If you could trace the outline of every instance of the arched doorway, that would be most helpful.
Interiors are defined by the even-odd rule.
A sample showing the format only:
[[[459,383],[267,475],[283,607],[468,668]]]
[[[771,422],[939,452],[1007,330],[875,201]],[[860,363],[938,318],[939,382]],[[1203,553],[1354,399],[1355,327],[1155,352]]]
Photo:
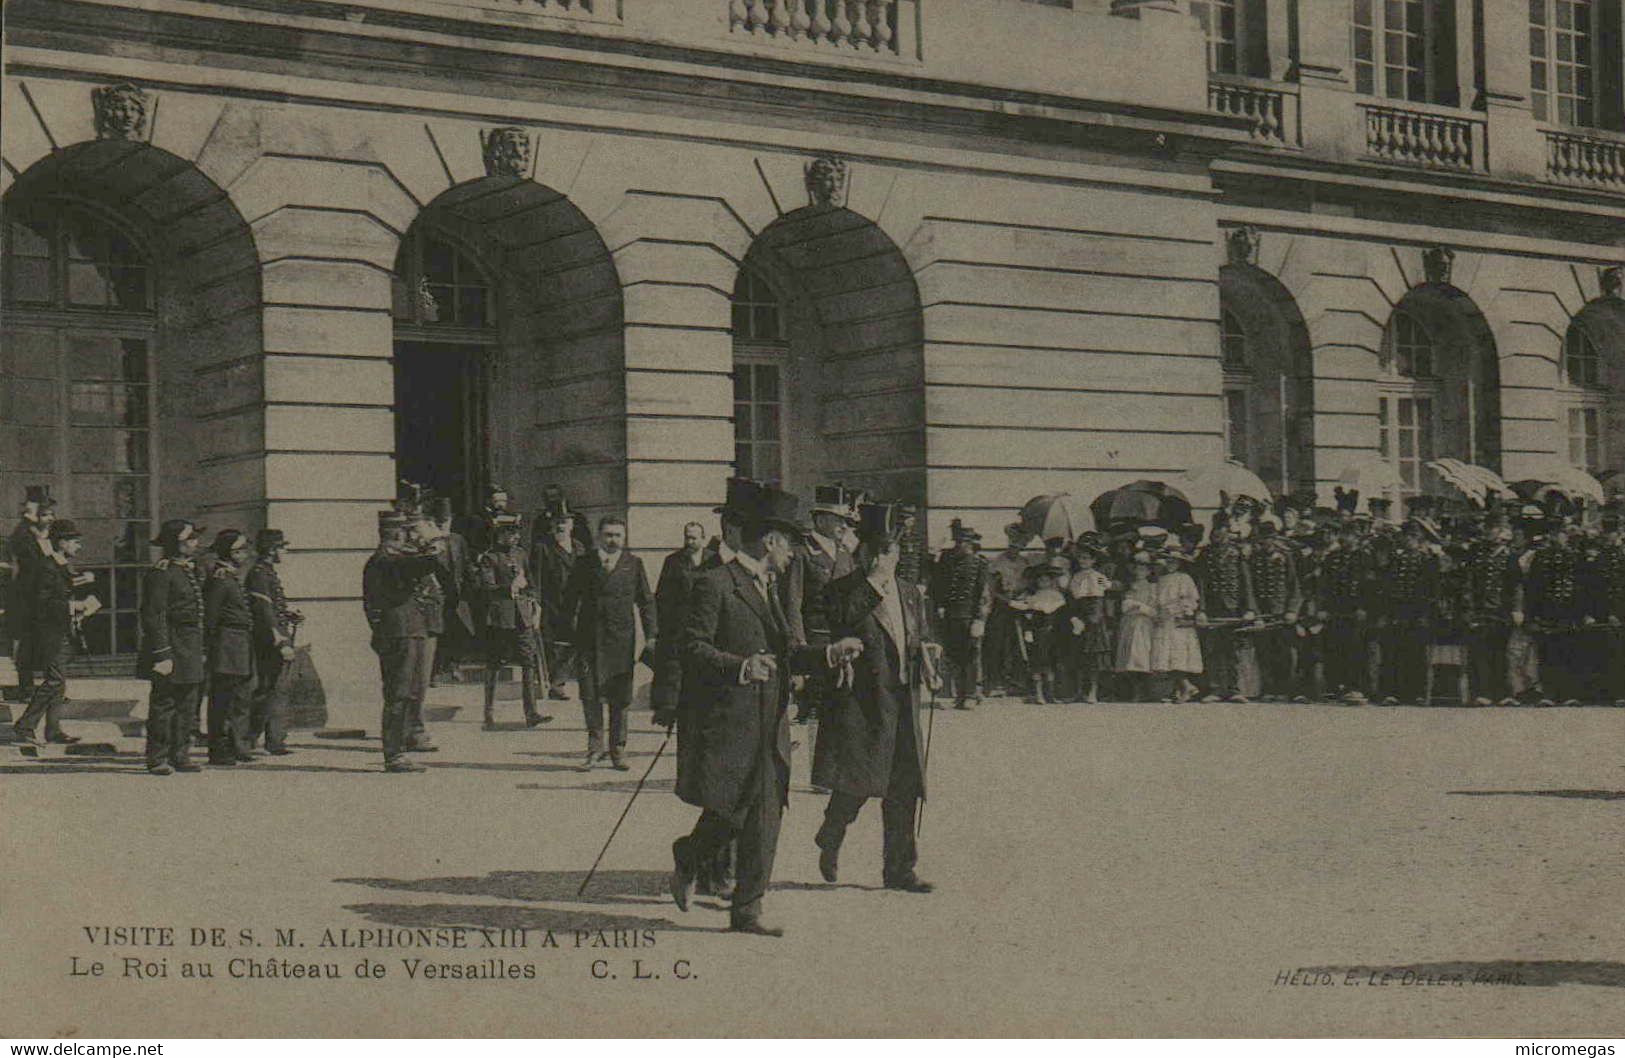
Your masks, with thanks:
[[[5,194],[0,256],[0,505],[15,512],[28,485],[48,485],[62,515],[76,521],[85,537],[80,565],[96,579],[90,589],[104,609],[84,622],[85,652],[72,662],[78,672],[121,671],[138,648],[141,573],[150,561],[148,541],[158,520],[176,515],[210,521],[212,512],[251,528],[263,507],[262,485],[239,461],[263,448],[263,394],[256,361],[262,350],[260,271],[251,233],[223,191],[187,161],[150,145],[114,136],[62,148],[26,169]]]
[[[1452,458],[1500,471],[1500,412],[1498,359],[1492,335],[1481,313],[1466,294],[1445,283],[1427,283],[1410,290],[1392,312],[1383,332],[1376,383],[1378,455],[1395,467],[1404,486],[1393,500],[1422,494],[1445,495],[1450,489],[1426,464],[1433,459]]]
[[[1558,425],[1562,438],[1558,447],[1569,463],[1607,482],[1610,494],[1620,491],[1625,463],[1625,300],[1607,294],[1588,303],[1571,320],[1563,336],[1558,383]]]
[[[1221,344],[1227,457],[1253,470],[1278,495],[1315,487],[1313,370],[1308,330],[1293,298],[1279,280],[1251,264],[1229,263],[1220,269]]]
[[[755,239],[741,267],[732,296],[735,472],[775,478],[791,491],[808,496],[817,482],[839,481],[891,500],[925,503],[923,322],[917,285],[902,253],[875,223],[843,207],[815,204],[782,216]]]
[[[625,503],[625,416],[607,413],[612,397],[604,388],[624,370],[623,302],[616,269],[596,228],[564,195],[524,178],[497,174],[455,186],[428,204],[413,222],[398,250],[393,286],[397,476],[449,497],[464,516],[476,511],[484,485],[501,483],[525,510],[539,504],[545,485],[559,485],[574,506],[587,511],[618,509]]]

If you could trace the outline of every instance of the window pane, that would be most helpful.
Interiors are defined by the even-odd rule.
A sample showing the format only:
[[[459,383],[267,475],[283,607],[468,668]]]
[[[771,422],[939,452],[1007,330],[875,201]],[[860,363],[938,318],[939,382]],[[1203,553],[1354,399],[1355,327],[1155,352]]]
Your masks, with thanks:
[[[43,380],[8,378],[0,387],[0,420],[12,425],[27,426],[55,426],[58,420],[57,387],[55,383]]]
[[[46,303],[50,302],[49,261],[42,259],[14,259],[7,263],[7,273],[11,287],[11,297],[19,302],[34,303]]]
[[[736,444],[734,462],[737,475],[742,477],[753,478],[755,475],[750,456],[750,450],[746,445]]]
[[[777,484],[781,478],[780,467],[780,445],[772,443],[764,443],[755,446],[756,450],[755,457],[757,465],[757,474],[762,480]]]
[[[749,401],[752,388],[751,384],[752,376],[749,365],[736,364],[733,374],[734,396],[735,401]]]
[[[141,520],[123,523],[121,531],[114,545],[114,557],[118,562],[143,563],[148,559],[152,529],[150,522]],[[121,599],[134,596],[121,595]],[[124,606],[125,602],[120,602],[120,606]],[[139,576],[139,570],[134,575]]]
[[[779,375],[779,367],[774,364],[759,364],[755,366],[756,386],[756,401],[776,401],[780,400]]]
[[[756,409],[756,436],[766,440],[778,441],[783,439],[780,421],[780,406],[776,405],[759,405]]]
[[[51,378],[55,375],[56,336],[52,333],[38,330],[6,329],[0,336],[0,375],[9,375],[40,378]]]
[[[67,343],[70,376],[77,380],[112,380],[124,378],[124,345],[119,339],[109,336],[76,334],[69,336]]]
[[[750,438],[754,436],[753,429],[752,405],[746,404],[735,404],[734,413],[736,437],[745,438]]]
[[[71,305],[86,307],[106,307],[110,304],[109,291],[100,268],[93,264],[71,262],[67,265],[68,301]]]
[[[48,475],[54,472],[55,443],[59,434],[53,430],[6,426],[0,428],[0,469],[10,472],[39,474],[43,473]]]

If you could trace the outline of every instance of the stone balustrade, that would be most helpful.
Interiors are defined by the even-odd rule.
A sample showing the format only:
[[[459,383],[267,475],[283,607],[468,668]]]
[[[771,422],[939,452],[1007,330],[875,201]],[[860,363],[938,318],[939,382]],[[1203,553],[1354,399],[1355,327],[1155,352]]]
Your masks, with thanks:
[[[1487,170],[1485,123],[1482,118],[1446,112],[1413,104],[1396,105],[1360,103],[1364,116],[1365,148],[1368,156],[1384,161],[1444,170],[1482,172]]]
[[[1625,191],[1625,140],[1579,129],[1544,130],[1547,148],[1546,179],[1556,183],[1616,191]]]
[[[727,4],[730,31],[793,46],[818,47],[894,55],[898,53],[897,0],[717,0]]]
[[[1301,143],[1299,124],[1298,98],[1295,92],[1287,91],[1293,86],[1234,76],[1212,75],[1209,80],[1209,109],[1222,115],[1246,119],[1252,140],[1266,145],[1298,147]]]

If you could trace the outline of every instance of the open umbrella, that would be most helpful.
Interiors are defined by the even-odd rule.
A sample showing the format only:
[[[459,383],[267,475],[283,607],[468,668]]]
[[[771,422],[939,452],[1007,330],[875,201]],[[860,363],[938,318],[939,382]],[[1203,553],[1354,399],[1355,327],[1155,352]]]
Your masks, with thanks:
[[[1095,528],[1095,523],[1089,509],[1082,499],[1067,493],[1038,495],[1030,500],[1022,507],[1019,518],[1022,527],[1030,534],[1040,539],[1063,538],[1070,541]]]
[[[1470,500],[1480,504],[1487,504],[1489,496],[1512,496],[1515,492],[1498,475],[1486,468],[1450,458],[1431,460],[1425,465],[1431,469],[1444,481],[1454,487]]]
[[[1347,488],[1357,488],[1363,495],[1379,497],[1385,492],[1403,490],[1405,486],[1397,468],[1385,460],[1373,455],[1355,461],[1346,466],[1339,478],[1340,483]]]
[[[1120,522],[1151,523],[1171,529],[1191,522],[1191,504],[1182,492],[1161,481],[1139,480],[1103,493],[1088,505],[1097,527],[1107,527]]]
[[[1602,484],[1585,471],[1571,466],[1554,464],[1542,476],[1515,481],[1510,486],[1519,497],[1525,500],[1543,500],[1548,494],[1555,492],[1572,500],[1581,500],[1600,505],[1605,504],[1606,496]]]
[[[1247,467],[1233,460],[1223,461],[1189,470],[1174,481],[1178,490],[1199,507],[1219,507],[1221,493],[1233,499],[1244,496],[1265,503],[1269,502],[1271,493],[1267,485]]]

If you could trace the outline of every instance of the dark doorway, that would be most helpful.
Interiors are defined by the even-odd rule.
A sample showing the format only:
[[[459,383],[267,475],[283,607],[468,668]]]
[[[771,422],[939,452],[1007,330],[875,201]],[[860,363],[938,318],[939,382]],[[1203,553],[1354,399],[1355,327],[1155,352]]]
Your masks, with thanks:
[[[486,363],[487,345],[434,342],[397,342],[395,348],[396,460],[399,479],[428,487],[435,494],[451,498],[454,509],[465,514],[479,507],[479,492],[488,474]]]

